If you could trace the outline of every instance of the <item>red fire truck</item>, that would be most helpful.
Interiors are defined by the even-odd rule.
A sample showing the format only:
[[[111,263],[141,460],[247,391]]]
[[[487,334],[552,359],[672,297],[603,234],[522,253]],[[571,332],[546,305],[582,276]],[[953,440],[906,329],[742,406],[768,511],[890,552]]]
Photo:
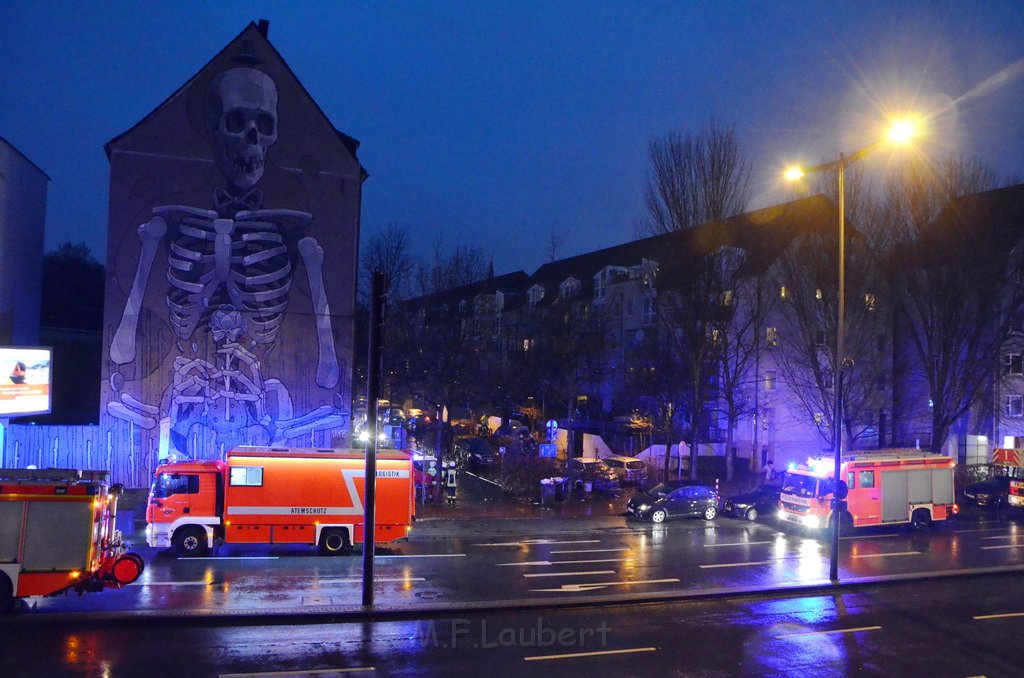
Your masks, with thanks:
[[[1006,502],[1007,506],[1017,508],[1024,508],[1024,448],[1017,447],[1013,448],[995,448],[992,455],[993,476],[997,478],[1001,476],[1006,476],[1008,484]]]
[[[958,512],[954,491],[954,461],[943,455],[910,449],[851,453],[843,456],[841,469],[848,488],[847,509],[840,516],[841,528],[886,524],[910,523],[916,528],[925,528],[934,521],[947,519]],[[830,527],[832,513],[831,502],[834,492],[834,457],[810,458],[805,465],[786,470],[783,480],[778,518],[813,529]]]
[[[317,544],[320,553],[331,555],[348,552],[353,544],[364,541],[365,454],[362,450],[302,449],[243,446],[229,450],[226,460],[182,461],[157,467],[147,509],[147,542],[150,547],[173,548],[185,556],[205,555],[215,544]],[[414,517],[415,505],[411,455],[397,450],[378,451],[376,466],[376,505],[374,541],[381,543],[406,538]]]
[[[144,570],[143,560],[136,554],[127,552],[119,530],[115,529],[116,506],[121,485],[109,486],[109,473],[105,471],[84,471],[61,469],[0,469],[0,611],[9,611],[17,598],[61,594],[73,589],[79,593],[122,587],[136,580]]]

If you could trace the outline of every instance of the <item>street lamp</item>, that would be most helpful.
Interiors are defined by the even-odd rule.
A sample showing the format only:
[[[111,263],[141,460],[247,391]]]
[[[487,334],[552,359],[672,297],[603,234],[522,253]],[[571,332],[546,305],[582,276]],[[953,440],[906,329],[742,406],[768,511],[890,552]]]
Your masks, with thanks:
[[[837,161],[818,165],[805,170],[794,165],[785,171],[784,179],[795,181],[812,172],[836,172],[838,179],[838,295],[836,345],[833,380],[834,390],[833,436],[834,464],[831,530],[830,580],[838,583],[838,564],[840,517],[846,504],[839,496],[842,471],[841,467],[843,450],[843,372],[846,365],[845,346],[845,171],[848,166],[861,159],[884,144],[906,145],[917,135],[919,124],[913,117],[893,121],[885,137],[847,156],[842,153]]]

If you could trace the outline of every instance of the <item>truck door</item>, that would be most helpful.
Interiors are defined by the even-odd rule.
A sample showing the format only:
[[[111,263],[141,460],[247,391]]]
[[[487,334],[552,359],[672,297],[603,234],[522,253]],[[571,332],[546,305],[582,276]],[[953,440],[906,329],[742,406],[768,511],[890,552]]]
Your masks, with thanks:
[[[154,518],[159,517],[160,521],[170,523],[182,517],[192,515],[194,509],[193,503],[200,490],[199,474],[165,474],[160,475],[156,480],[153,493],[154,509]]]
[[[882,522],[908,521],[908,486],[907,471],[881,471],[882,491]]]

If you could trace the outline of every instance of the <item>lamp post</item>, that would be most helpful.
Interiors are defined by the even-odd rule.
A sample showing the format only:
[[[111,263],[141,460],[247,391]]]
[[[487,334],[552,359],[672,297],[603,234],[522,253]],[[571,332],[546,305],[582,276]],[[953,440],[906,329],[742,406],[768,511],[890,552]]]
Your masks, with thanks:
[[[834,403],[833,420],[833,449],[834,459],[832,513],[831,518],[830,581],[838,583],[838,567],[841,517],[846,508],[845,495],[841,499],[839,489],[843,481],[842,476],[843,434],[844,425],[843,372],[847,362],[845,354],[845,267],[846,263],[845,242],[845,171],[848,166],[861,159],[884,144],[905,145],[915,136],[917,125],[915,121],[907,119],[894,122],[885,137],[847,156],[841,152],[838,161],[822,164],[805,170],[798,167],[790,167],[784,175],[787,180],[795,181],[812,172],[836,172],[838,197],[838,292],[836,328],[836,349],[833,368]]]

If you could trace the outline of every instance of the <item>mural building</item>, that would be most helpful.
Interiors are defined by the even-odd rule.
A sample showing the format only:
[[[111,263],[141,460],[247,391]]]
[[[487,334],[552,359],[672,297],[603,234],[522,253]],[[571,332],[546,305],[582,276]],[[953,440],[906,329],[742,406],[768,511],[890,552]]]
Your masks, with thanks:
[[[267,23],[251,24],[158,108],[105,146],[111,167],[101,406],[102,447],[117,451],[111,468],[120,481],[142,487],[158,460],[170,454],[216,459],[234,445],[344,446],[348,445],[361,186],[367,175],[356,157],[357,141],[335,129],[267,39]]]

